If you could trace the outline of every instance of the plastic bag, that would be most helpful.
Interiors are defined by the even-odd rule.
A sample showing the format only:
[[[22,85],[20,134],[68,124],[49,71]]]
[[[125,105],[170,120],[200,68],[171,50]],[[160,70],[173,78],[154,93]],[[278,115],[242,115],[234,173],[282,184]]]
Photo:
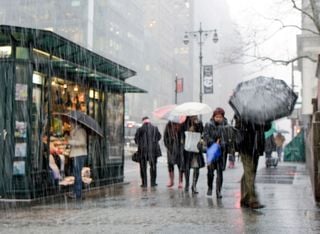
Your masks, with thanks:
[[[213,144],[208,148],[206,153],[207,157],[207,164],[210,164],[216,161],[222,156],[221,147],[218,143],[215,143]]]
[[[194,152],[199,153],[198,144],[201,138],[201,134],[198,132],[185,131],[185,140],[184,149],[189,152]]]

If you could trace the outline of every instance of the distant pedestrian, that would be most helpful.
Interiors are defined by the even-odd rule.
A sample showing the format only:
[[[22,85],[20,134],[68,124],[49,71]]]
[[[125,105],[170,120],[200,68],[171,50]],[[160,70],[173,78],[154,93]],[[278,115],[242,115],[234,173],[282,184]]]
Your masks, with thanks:
[[[201,168],[205,166],[204,157],[203,159],[202,149],[199,149],[199,152],[193,152],[184,150],[184,164],[185,182],[185,186],[184,190],[187,192],[189,191],[189,187],[190,171],[191,167],[193,170],[193,179],[191,188],[193,194],[198,194],[196,187],[198,180],[200,171],[200,167]],[[183,132],[193,132],[202,134],[203,130],[203,125],[201,121],[199,120],[197,116],[188,116],[183,124],[182,129]],[[184,134],[184,145],[186,139]],[[197,146],[199,142],[195,142]]]
[[[163,136],[164,143],[167,149],[167,160],[168,164],[169,180],[167,187],[172,187],[174,184],[174,165],[178,165],[179,174],[178,172],[179,177],[179,181],[178,188],[182,188],[184,186],[182,185],[183,179],[183,145],[182,138],[183,133],[181,130],[181,124],[169,121],[166,126],[164,132],[164,138]]]
[[[281,133],[277,133],[277,135],[276,135],[274,140],[276,145],[276,149],[279,161],[281,161],[281,157],[283,149],[284,141],[285,143],[285,138]]]
[[[223,182],[223,170],[225,169],[228,151],[227,149],[228,145],[228,140],[225,133],[225,130],[228,125],[228,121],[225,117],[225,110],[219,107],[214,110],[212,117],[208,123],[206,123],[203,136],[208,148],[214,143],[216,142],[216,139],[220,139],[220,143],[222,155],[219,159],[208,166],[208,172],[207,176],[208,188],[207,195],[210,196],[212,195],[213,182],[214,178],[214,171],[217,170],[216,187],[216,194],[217,198],[222,198],[221,191],[222,186]]]
[[[147,187],[147,162],[149,162],[150,167],[151,187],[157,186],[156,180],[157,174],[157,158],[161,155],[161,151],[160,147],[159,142],[161,138],[161,134],[156,126],[152,125],[150,119],[147,117],[142,118],[143,124],[141,127],[137,129],[135,136],[135,142],[138,146],[138,151],[140,154],[140,173],[142,182],[141,187]]]
[[[228,168],[233,169],[235,166],[235,152],[232,152],[234,153],[230,153],[228,156],[228,159],[229,163]]]
[[[265,146],[265,139],[264,132],[269,130],[272,124],[268,123],[258,125],[247,121],[242,120],[239,116],[235,116],[236,123],[235,126],[239,131],[241,140],[237,141],[238,145],[237,147],[241,156],[244,171],[241,180],[241,198],[240,203],[241,207],[248,207],[253,209],[257,209],[265,207],[259,201],[258,196],[255,189],[255,181],[257,169],[259,158],[263,154]]]
[[[273,135],[270,136],[265,139],[265,152],[266,160],[270,160],[272,157],[272,152],[276,150],[276,146]]]

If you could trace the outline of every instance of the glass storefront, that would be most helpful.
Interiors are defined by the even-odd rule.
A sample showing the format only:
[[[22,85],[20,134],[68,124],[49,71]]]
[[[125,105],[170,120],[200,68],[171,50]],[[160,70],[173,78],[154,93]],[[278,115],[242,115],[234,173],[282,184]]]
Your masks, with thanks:
[[[144,92],[138,88],[126,84],[110,66],[115,66],[122,69],[122,73],[131,76],[135,72],[105,59],[77,46],[73,46],[72,42],[63,39],[56,41],[58,36],[52,33],[39,30],[12,28],[0,25],[0,29],[4,28],[0,35],[0,39],[11,34],[13,29],[20,33],[18,37],[21,41],[18,47],[6,44],[0,47],[0,73],[3,78],[0,85],[4,92],[0,94],[0,130],[4,144],[0,148],[0,152],[3,156],[3,162],[0,166],[0,172],[3,179],[0,188],[0,196],[8,198],[33,198],[65,191],[73,184],[72,160],[69,156],[70,150],[68,143],[69,136],[71,129],[70,121],[59,114],[74,110],[85,113],[97,121],[103,131],[103,137],[90,133],[87,138],[88,152],[88,158],[85,164],[86,172],[82,182],[94,187],[123,181],[124,137],[124,92]],[[106,68],[97,68],[85,67],[86,63],[77,64],[78,57],[72,58],[70,62],[64,58],[65,49],[61,54],[52,54],[42,48],[47,46],[48,41],[54,45],[67,46],[66,50],[72,50],[72,54],[79,53],[83,56],[87,56],[88,61],[104,64]],[[34,45],[30,41],[24,42],[24,35],[28,40],[31,33],[35,35],[40,31],[47,40],[37,48],[22,47],[24,43]],[[109,75],[103,72],[112,70]]]

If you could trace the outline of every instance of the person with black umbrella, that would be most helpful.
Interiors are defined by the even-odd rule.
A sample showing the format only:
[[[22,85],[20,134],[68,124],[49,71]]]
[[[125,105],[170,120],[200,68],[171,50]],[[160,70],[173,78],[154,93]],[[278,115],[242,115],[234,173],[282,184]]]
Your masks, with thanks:
[[[264,132],[269,130],[271,127],[271,123],[269,122],[257,124],[252,122],[241,119],[241,117],[236,115],[235,118],[235,126],[239,131],[239,138],[241,138],[237,140],[237,148],[241,156],[244,171],[241,180],[241,198],[240,203],[241,207],[246,207],[254,209],[259,209],[265,207],[259,201],[258,196],[255,189],[255,181],[259,158],[264,153],[265,145],[265,139]]]

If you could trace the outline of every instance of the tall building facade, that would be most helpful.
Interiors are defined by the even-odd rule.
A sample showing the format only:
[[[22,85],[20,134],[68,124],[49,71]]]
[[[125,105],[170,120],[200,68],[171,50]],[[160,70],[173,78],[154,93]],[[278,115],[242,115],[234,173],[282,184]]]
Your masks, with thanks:
[[[192,18],[193,7],[192,3],[187,5],[183,0],[172,1],[168,0],[159,1],[155,0],[108,0],[49,0],[45,1],[37,0],[17,0],[9,1],[1,0],[0,19],[3,24],[51,30],[101,55],[137,71],[137,76],[132,78],[127,82],[145,89],[148,93],[144,94],[127,94],[126,99],[126,115],[128,119],[139,121],[142,115],[151,115],[152,110],[162,105],[174,103],[175,99],[175,77],[184,78],[184,92],[178,94],[178,103],[187,100],[192,93],[192,75],[193,71],[192,60],[192,51],[185,47],[182,42],[184,31],[192,28],[193,16]]]
[[[238,44],[242,41],[233,32],[231,19],[226,1],[210,0],[197,1],[191,0],[64,0],[14,0],[10,1],[0,0],[1,5],[0,14],[1,24],[5,24],[51,30],[103,56],[137,71],[137,75],[126,82],[140,87],[148,92],[144,94],[126,94],[126,116],[128,120],[140,121],[141,117],[147,115],[152,117],[152,112],[155,108],[168,104],[199,100],[199,43],[191,38],[189,45],[182,44],[185,32],[198,30],[201,21],[204,29],[217,29],[220,41],[215,45],[209,37],[203,46],[203,65],[213,65],[213,77],[214,93],[204,95],[204,102],[213,107],[221,106],[227,109],[228,116],[232,117],[232,112],[227,102],[232,90],[240,80],[241,68],[235,65],[227,66],[223,63],[224,57],[229,56],[225,51],[233,44]],[[183,80],[183,92],[175,93],[175,82],[176,78]],[[165,121],[154,119],[159,124],[165,124]]]
[[[302,108],[301,112],[304,119],[305,124],[308,124],[309,120],[308,120],[313,113],[312,99],[317,97],[317,93],[318,85],[318,81],[315,76],[316,74],[316,64],[308,59],[298,60],[298,68],[301,72],[302,86]],[[320,48],[320,39],[319,35],[314,34],[307,30],[302,30],[301,34],[297,37],[298,51],[298,56],[304,56],[306,55],[316,60],[318,56]],[[308,29],[316,31],[315,25],[314,24],[309,17],[302,13],[301,24],[302,28]],[[305,12],[309,12],[312,16],[311,10],[311,6],[309,1],[302,1],[302,8]],[[317,1],[313,1],[317,4],[318,11],[320,11],[320,3]]]

